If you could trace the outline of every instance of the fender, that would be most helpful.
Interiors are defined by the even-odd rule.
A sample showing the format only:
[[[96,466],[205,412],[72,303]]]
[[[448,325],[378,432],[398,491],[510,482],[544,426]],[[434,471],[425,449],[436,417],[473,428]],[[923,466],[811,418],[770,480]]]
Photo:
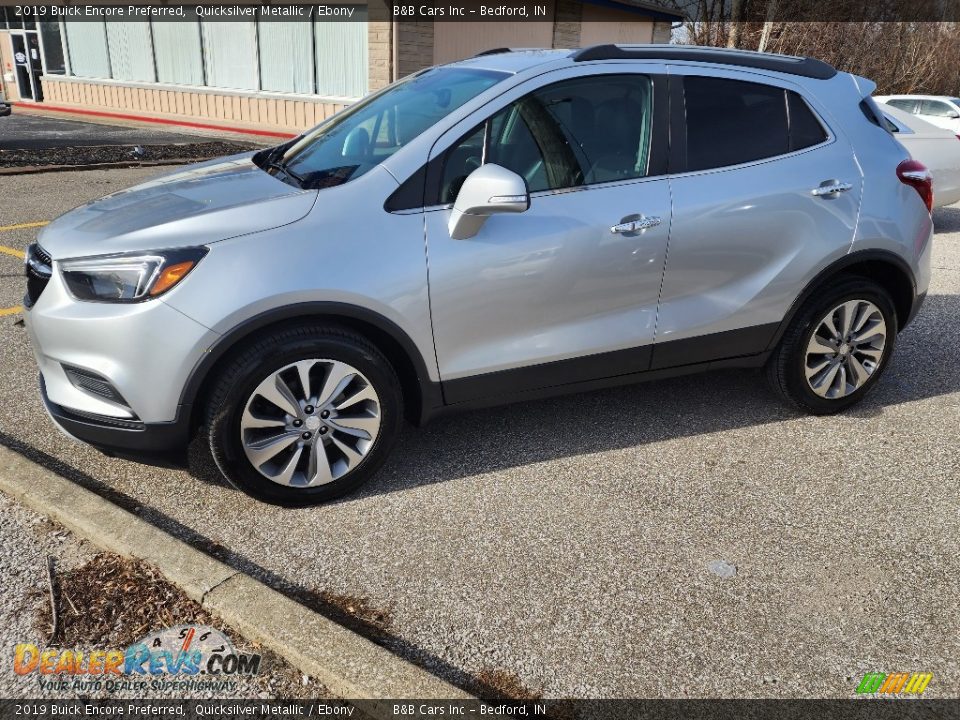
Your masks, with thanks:
[[[220,337],[194,368],[181,394],[179,418],[188,418],[198,396],[211,371],[228,352],[247,337],[261,329],[298,318],[308,322],[314,319],[326,319],[359,322],[377,329],[399,347],[405,357],[398,360],[390,357],[390,348],[380,348],[394,363],[405,391],[409,393],[411,381],[417,384],[416,406],[411,409],[411,419],[419,424],[443,403],[439,383],[431,382],[425,361],[416,345],[396,323],[364,307],[339,302],[313,301],[287,305],[263,312],[244,321]]]
[[[812,295],[833,276],[854,265],[873,261],[886,263],[896,268],[909,280],[911,287],[911,306],[907,315],[902,321],[898,330],[902,330],[914,315],[919,304],[916,289],[916,282],[912,269],[901,257],[887,250],[867,249],[850,253],[837,260],[819,272],[804,288],[780,323],[772,339],[766,349],[771,350],[777,346],[799,310]]]

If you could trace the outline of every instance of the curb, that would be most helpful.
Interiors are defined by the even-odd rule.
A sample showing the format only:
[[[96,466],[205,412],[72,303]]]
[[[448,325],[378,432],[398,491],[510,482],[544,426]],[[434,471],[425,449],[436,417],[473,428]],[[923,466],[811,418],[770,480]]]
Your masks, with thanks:
[[[308,675],[323,683],[334,695],[344,699],[427,699],[468,700],[474,697],[298,603],[258,581],[201,552],[120,507],[0,445],[0,490],[40,513],[49,516],[77,534],[110,551],[150,563],[189,596],[242,633],[246,638],[262,643]],[[391,705],[376,703],[363,709],[366,713],[379,718],[393,718]]]

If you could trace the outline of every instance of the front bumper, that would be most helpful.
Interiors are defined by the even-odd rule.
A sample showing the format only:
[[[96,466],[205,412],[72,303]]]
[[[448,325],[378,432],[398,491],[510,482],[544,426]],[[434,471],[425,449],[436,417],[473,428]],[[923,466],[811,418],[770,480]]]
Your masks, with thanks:
[[[111,456],[159,466],[180,468],[186,466],[190,416],[189,407],[182,406],[178,419],[172,422],[146,423],[136,420],[128,420],[71,410],[52,402],[48,396],[44,378],[40,374],[39,383],[41,396],[45,407],[52,420],[71,438],[88,444]]]

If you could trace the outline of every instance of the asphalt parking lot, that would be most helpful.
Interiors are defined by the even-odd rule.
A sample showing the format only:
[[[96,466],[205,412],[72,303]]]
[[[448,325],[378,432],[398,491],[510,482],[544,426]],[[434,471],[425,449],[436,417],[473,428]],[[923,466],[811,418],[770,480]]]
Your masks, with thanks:
[[[932,288],[922,314],[899,338],[895,359],[877,390],[852,412],[829,418],[805,417],[781,405],[754,371],[740,371],[690,377],[464,414],[404,432],[387,467],[359,495],[326,506],[293,511],[259,504],[226,486],[196,446],[191,472],[161,470],[107,458],[60,435],[44,415],[36,390],[36,373],[25,331],[17,323],[23,284],[18,257],[0,254],[0,346],[0,441],[118,500],[179,535],[224,552],[237,566],[287,589],[362,597],[389,615],[393,647],[456,682],[465,673],[500,670],[548,697],[850,697],[865,672],[921,671],[934,673],[925,696],[960,696],[960,371],[960,207],[937,211]],[[36,236],[36,227],[6,228],[50,219],[76,205],[156,174],[156,168],[0,177],[0,246],[19,251]],[[724,580],[708,568],[717,559],[736,566],[736,575]]]
[[[71,147],[113,145],[143,145],[196,142],[198,136],[194,134],[177,133],[164,129],[110,125],[67,117],[61,118],[26,114],[15,109],[12,115],[0,119],[0,150],[24,149],[31,150],[55,147]]]

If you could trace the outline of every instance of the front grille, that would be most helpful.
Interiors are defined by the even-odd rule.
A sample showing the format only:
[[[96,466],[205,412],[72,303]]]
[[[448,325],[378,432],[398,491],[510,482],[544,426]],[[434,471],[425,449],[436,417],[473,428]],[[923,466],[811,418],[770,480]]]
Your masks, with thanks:
[[[33,307],[52,276],[52,257],[36,243],[32,243],[27,247],[25,262],[25,273],[27,280],[27,289],[24,303],[27,308]]]

